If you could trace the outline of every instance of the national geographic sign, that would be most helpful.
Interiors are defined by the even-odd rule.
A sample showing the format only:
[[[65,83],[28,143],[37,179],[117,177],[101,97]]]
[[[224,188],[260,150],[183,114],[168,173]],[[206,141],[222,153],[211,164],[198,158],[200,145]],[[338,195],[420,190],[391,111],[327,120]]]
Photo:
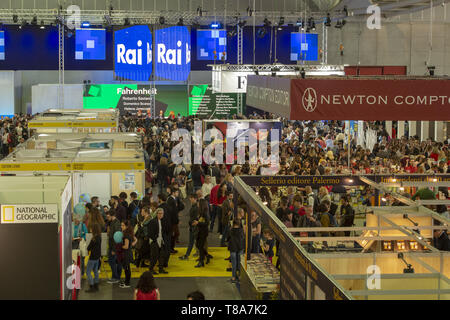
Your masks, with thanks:
[[[58,208],[57,204],[28,204],[24,205],[1,205],[1,223],[4,224],[43,223],[58,223]]]

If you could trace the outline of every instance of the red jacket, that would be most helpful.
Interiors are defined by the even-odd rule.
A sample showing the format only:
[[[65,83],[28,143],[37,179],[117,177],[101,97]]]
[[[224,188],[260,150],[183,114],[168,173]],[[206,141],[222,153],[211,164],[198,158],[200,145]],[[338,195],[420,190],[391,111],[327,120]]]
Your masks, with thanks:
[[[210,204],[213,205],[217,205],[218,203],[218,198],[217,200],[218,191],[220,186],[219,184],[215,186],[211,189],[210,196]]]

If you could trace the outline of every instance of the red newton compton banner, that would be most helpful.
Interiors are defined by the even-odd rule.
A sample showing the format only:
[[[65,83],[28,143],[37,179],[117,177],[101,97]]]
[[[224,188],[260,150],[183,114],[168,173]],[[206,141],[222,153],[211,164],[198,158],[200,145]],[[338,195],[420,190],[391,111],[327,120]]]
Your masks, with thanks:
[[[375,79],[371,80],[323,79],[292,79],[290,86],[290,101],[291,105],[290,120],[450,120],[450,81],[441,79],[396,80],[389,80]]]

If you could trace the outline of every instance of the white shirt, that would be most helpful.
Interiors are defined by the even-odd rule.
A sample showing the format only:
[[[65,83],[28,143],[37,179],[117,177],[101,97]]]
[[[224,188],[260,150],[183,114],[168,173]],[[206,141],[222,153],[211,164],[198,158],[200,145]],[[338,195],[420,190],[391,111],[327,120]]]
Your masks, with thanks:
[[[208,183],[204,183],[202,187],[202,194],[205,196],[210,195],[211,191],[214,186],[212,183],[206,184]]]
[[[158,247],[161,247],[163,242],[162,233],[162,226],[161,221],[162,220],[158,219],[159,228],[159,232],[157,240]]]

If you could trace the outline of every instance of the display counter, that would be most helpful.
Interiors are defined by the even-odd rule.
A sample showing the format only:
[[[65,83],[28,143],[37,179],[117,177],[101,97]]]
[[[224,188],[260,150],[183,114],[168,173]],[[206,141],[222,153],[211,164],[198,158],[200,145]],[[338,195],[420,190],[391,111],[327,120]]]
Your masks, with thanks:
[[[280,280],[280,273],[270,261],[266,258],[264,254],[251,254],[251,260],[245,261],[245,255],[242,255],[241,260],[240,272],[241,296],[243,300],[274,300],[278,299]],[[244,268],[247,262],[247,270]]]

